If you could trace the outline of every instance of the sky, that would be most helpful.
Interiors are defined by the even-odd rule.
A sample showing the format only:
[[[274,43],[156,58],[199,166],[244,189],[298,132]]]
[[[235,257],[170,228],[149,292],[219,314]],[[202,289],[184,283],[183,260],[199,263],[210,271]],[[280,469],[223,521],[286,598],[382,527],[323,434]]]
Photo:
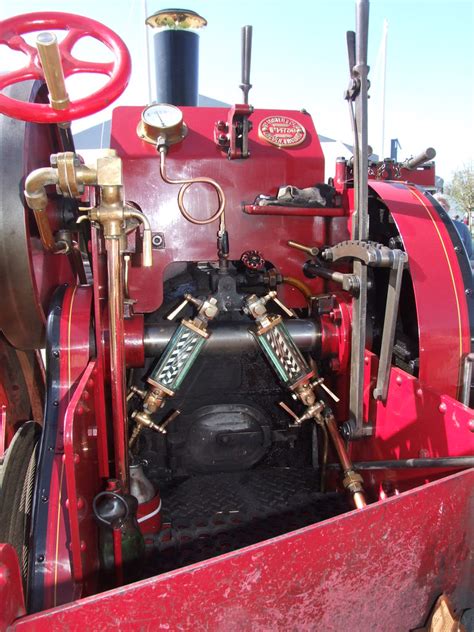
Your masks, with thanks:
[[[436,173],[449,183],[453,171],[473,162],[474,125],[474,0],[373,0],[370,4],[369,37],[370,92],[369,121],[369,142],[379,155],[390,155],[390,139],[397,138],[401,146],[397,157],[403,160],[431,146],[437,150]],[[209,25],[200,32],[200,94],[230,103],[241,101],[240,82],[240,26],[252,24],[253,35],[250,103],[258,108],[297,109],[306,108],[311,114],[320,134],[351,143],[352,137],[347,105],[342,96],[349,79],[345,35],[346,31],[355,29],[355,0],[240,0],[236,3],[225,0],[188,0],[180,6],[197,12],[207,19]],[[148,88],[147,45],[151,43],[152,31],[144,25],[144,16],[169,6],[158,0],[20,0],[10,3],[0,0],[0,18],[35,11],[66,11],[88,16],[104,23],[121,36],[131,51],[133,68],[130,85],[116,104],[144,105],[153,98]],[[388,22],[386,75],[385,142],[382,150],[382,66],[380,53],[384,22]],[[85,39],[74,52],[79,56],[93,58],[104,51]],[[111,108],[76,123],[74,129],[80,130],[109,118]],[[0,46],[0,72],[20,64]],[[84,78],[73,77],[69,86],[71,96],[84,92]]]

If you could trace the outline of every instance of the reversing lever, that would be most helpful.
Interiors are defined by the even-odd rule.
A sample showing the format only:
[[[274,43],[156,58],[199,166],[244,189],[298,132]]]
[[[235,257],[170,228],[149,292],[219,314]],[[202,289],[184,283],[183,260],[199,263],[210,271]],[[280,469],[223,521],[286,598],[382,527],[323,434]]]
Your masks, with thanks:
[[[242,28],[242,80],[240,87],[243,93],[244,99],[243,103],[248,104],[248,94],[252,86],[250,82],[251,53],[252,47],[252,34],[253,28],[251,25],[247,25]]]

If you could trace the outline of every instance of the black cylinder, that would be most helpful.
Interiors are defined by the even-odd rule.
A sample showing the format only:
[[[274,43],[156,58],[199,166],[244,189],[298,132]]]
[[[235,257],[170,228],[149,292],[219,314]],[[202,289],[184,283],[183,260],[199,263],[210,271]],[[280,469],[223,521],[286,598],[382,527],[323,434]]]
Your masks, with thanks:
[[[179,106],[196,106],[198,102],[198,76],[199,54],[199,37],[196,33],[185,30],[175,30],[162,30],[154,35],[155,59],[156,85],[157,92],[156,101],[162,103],[167,103]]]
[[[214,322],[210,329],[211,335],[203,349],[203,353],[211,355],[218,355],[228,353],[237,353],[255,348],[256,343],[249,331],[249,322]],[[316,321],[303,319],[284,320],[287,327],[298,348],[303,351],[315,351],[320,343],[321,333]],[[144,344],[146,357],[155,357],[163,352],[172,335],[176,329],[177,324],[164,321],[162,324],[149,324],[145,326]]]

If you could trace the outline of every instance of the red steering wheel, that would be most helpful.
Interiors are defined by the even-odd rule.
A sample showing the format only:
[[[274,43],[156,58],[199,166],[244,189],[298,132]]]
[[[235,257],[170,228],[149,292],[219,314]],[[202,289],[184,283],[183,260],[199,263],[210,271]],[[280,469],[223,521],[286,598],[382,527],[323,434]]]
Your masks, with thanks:
[[[13,50],[23,52],[27,57],[27,62],[24,67],[0,75],[0,112],[14,118],[26,121],[41,123],[58,123],[74,120],[94,113],[110,105],[125,89],[129,81],[131,70],[131,61],[129,51],[121,38],[108,28],[95,20],[73,14],[58,12],[37,12],[17,16],[0,22],[0,44],[4,44]],[[65,78],[77,73],[95,73],[107,75],[109,79],[103,87],[86,97],[71,102],[67,109],[57,110],[46,104],[29,103],[13,99],[1,93],[4,88],[13,84],[27,80],[44,79],[43,73],[36,49],[25,41],[22,35],[31,32],[50,30],[67,30],[66,35],[59,45]],[[114,61],[107,63],[103,63],[80,60],[72,56],[72,48],[80,39],[87,36],[94,38],[104,44],[113,53]]]

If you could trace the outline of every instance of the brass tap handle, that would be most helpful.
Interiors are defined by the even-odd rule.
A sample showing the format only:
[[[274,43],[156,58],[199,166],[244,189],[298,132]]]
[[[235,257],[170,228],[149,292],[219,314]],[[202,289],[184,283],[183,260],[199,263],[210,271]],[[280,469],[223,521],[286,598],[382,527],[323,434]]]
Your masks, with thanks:
[[[174,320],[183,309],[185,308],[189,301],[188,300],[187,295],[186,294],[184,300],[165,318],[170,321]]]
[[[316,380],[310,383],[312,388],[319,387],[323,389],[336,403],[340,403],[340,398],[324,384],[324,378],[321,377]]]
[[[317,256],[319,253],[319,249],[316,247],[307,246],[298,242],[293,241],[289,240],[287,243],[289,246],[307,253],[312,256]]]
[[[287,307],[275,296],[272,299],[274,303],[280,307],[290,318],[296,318],[296,316],[295,312],[291,309]]]
[[[158,427],[160,431],[164,434],[168,433],[167,432],[167,427],[175,418],[181,414],[181,410],[177,409],[168,416]]]
[[[52,108],[56,110],[63,110],[69,107],[70,102],[66,87],[58,42],[55,34],[48,32],[43,32],[38,34],[36,41],[37,48],[49,94],[49,98]]]

